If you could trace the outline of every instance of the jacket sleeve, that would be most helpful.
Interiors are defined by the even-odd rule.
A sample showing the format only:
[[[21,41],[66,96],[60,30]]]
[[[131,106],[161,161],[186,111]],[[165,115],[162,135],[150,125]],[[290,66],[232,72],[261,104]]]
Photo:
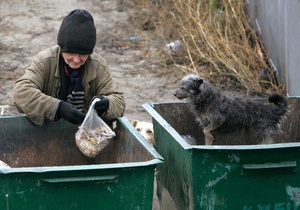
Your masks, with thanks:
[[[24,75],[22,77],[15,81],[13,95],[14,102],[17,107],[19,111],[24,112],[30,120],[34,123],[38,125],[42,125],[45,119],[54,120],[56,115],[56,111],[57,111],[60,100],[54,97],[50,94],[45,94],[44,91],[46,88],[46,83],[53,82],[54,75],[50,75],[52,70],[46,69],[51,67],[51,65],[47,66],[47,68],[45,66],[41,59],[37,56],[33,61],[30,67],[26,70]]]

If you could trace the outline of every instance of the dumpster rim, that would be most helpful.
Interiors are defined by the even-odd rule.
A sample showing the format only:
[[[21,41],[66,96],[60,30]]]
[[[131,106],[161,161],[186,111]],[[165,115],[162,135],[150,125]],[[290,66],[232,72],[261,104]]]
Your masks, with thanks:
[[[153,160],[138,162],[114,163],[110,164],[99,164],[83,165],[61,166],[52,166],[30,167],[25,167],[5,168],[1,168],[0,170],[0,174],[22,173],[39,173],[54,172],[73,171],[77,171],[98,170],[104,170],[128,168],[135,168],[153,165],[161,164],[164,162],[158,159],[151,159]]]

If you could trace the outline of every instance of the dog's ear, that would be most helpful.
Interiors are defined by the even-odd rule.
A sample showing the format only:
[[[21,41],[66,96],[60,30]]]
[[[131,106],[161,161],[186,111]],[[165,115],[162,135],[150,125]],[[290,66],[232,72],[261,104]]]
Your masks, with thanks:
[[[199,78],[199,79],[194,80],[194,86],[197,90],[201,85],[202,83],[203,85],[203,79]]]
[[[132,120],[132,124],[135,128],[136,126],[137,125],[139,121],[138,120],[134,120],[133,122]]]

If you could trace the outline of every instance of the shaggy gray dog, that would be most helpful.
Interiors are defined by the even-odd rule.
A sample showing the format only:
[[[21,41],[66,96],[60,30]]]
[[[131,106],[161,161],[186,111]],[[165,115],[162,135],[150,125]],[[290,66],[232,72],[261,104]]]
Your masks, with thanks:
[[[281,125],[289,108],[288,102],[286,98],[278,94],[274,94],[269,97],[269,103],[264,103],[260,100],[241,98],[230,98],[224,95],[215,87],[211,83],[197,75],[191,74],[184,77],[181,81],[179,89],[174,92],[174,96],[180,99],[187,99],[190,103],[194,114],[196,115],[197,121],[203,129],[205,136],[205,145],[212,145],[214,138],[211,132],[218,128],[229,131],[233,131],[237,129],[241,129],[254,131],[254,133],[260,143],[271,143],[273,142],[272,138],[281,131]]]

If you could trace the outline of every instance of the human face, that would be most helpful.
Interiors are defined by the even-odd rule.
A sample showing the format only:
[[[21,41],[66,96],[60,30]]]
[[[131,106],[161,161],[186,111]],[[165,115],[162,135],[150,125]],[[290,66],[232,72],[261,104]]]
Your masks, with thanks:
[[[84,55],[75,53],[71,53],[63,52],[62,55],[67,65],[68,64],[71,68],[76,69],[80,68],[79,67],[85,63],[88,58],[89,55]]]

